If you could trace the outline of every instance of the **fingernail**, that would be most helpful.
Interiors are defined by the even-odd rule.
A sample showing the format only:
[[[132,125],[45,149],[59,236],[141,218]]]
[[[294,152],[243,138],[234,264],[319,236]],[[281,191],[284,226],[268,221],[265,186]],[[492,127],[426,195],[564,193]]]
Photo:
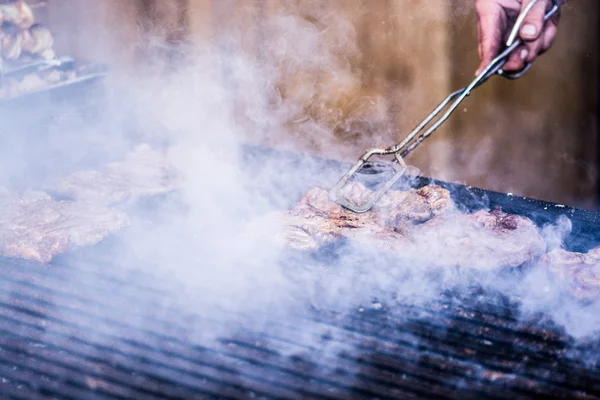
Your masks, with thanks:
[[[525,24],[521,30],[521,34],[524,36],[529,37],[535,37],[535,36],[537,33],[537,28],[535,25],[531,24]]]
[[[528,50],[526,49],[522,49],[520,53],[521,60],[526,61],[528,57]]]

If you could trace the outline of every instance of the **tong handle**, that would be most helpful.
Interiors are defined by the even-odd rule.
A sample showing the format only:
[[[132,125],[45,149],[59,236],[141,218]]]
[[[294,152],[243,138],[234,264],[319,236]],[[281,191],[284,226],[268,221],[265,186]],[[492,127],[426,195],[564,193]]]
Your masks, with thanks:
[[[531,64],[526,65],[524,69],[516,73],[510,74],[505,73],[502,69],[509,57],[514,51],[518,47],[523,43],[522,39],[518,38],[518,34],[524,22],[526,16],[538,0],[532,0],[518,17],[506,43],[506,47],[502,53],[492,60],[476,78],[467,86],[452,93],[445,99],[401,142],[394,146],[382,150],[382,154],[392,154],[399,153],[403,159],[444,123],[463,101],[475,89],[479,87],[491,77],[497,74],[508,79],[517,79],[524,75],[530,68]],[[560,9],[558,0],[554,0],[552,8],[545,14],[544,20],[547,21],[555,15]],[[422,134],[414,141],[413,140],[419,132],[420,132],[440,114],[447,107],[449,109]],[[455,101],[448,107],[453,100]]]
[[[495,66],[480,84],[496,73],[497,74],[508,79],[517,79],[523,76],[531,67],[533,63],[527,63],[523,69],[514,73],[507,73],[501,69],[508,59],[511,53],[519,46],[523,44],[523,40],[518,37],[519,33],[525,21],[527,15],[539,0],[532,0],[518,17],[505,44],[506,48],[499,56],[488,65],[494,65],[496,60],[501,59],[505,60],[499,66]],[[544,22],[546,22],[558,13],[560,9],[559,0],[553,0],[553,5],[549,11],[544,15]]]
[[[509,36],[505,50],[490,62],[484,69],[468,86],[452,93],[445,99],[415,128],[407,136],[402,142],[388,148],[376,148],[369,150],[362,155],[357,162],[338,182],[330,191],[329,196],[335,202],[355,212],[360,213],[368,211],[406,171],[407,166],[403,159],[444,123],[468,95],[476,88],[480,86],[492,76],[497,74],[510,79],[516,79],[522,76],[530,68],[531,64],[526,65],[524,69],[514,74],[506,74],[502,69],[509,57],[516,48],[522,44],[522,40],[517,38],[526,16],[538,0],[532,0],[519,16]],[[382,187],[373,193],[367,201],[359,204],[345,198],[341,194],[343,188],[358,171],[365,166],[370,158],[379,155],[394,155],[393,163],[397,163],[401,168]],[[554,0],[552,9],[545,14],[545,22],[558,12],[559,8],[558,0]],[[416,136],[432,122],[431,126],[418,137]],[[435,120],[444,109],[448,109],[442,116]]]

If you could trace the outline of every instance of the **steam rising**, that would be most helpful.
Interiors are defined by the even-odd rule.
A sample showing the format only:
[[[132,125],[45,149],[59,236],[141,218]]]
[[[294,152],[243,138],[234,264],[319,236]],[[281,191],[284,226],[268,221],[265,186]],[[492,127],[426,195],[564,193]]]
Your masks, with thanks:
[[[346,97],[334,93],[341,87],[350,94],[361,80],[347,61],[357,53],[352,25],[341,16],[327,15],[323,26],[291,14],[273,16],[264,28],[276,32],[276,40],[263,44],[260,63],[246,54],[232,40],[227,51],[212,45],[201,50],[183,47],[187,60],[174,71],[158,68],[156,59],[150,67],[130,75],[120,72],[109,81],[108,114],[99,126],[88,126],[79,115],[64,115],[52,137],[59,139],[65,150],[78,146],[80,159],[67,161],[58,172],[81,164],[89,154],[115,158],[128,152],[134,143],[144,141],[168,148],[168,157],[182,175],[185,183],[180,191],[148,209],[130,209],[135,224],[119,238],[117,259],[129,268],[132,281],[140,274],[157,275],[170,296],[152,302],[147,311],[159,315],[174,307],[196,310],[231,320],[223,326],[224,332],[238,330],[239,314],[260,308],[264,320],[245,321],[265,328],[274,318],[285,323],[286,316],[314,306],[348,313],[382,304],[392,309],[395,303],[424,304],[437,300],[443,291],[468,292],[474,286],[483,286],[523,300],[524,316],[544,310],[572,335],[588,338],[597,333],[600,322],[600,304],[582,305],[571,299],[541,268],[532,267],[522,276],[473,275],[442,269],[423,268],[418,259],[403,261],[362,248],[346,247],[343,254],[323,265],[316,260],[290,257],[281,242],[278,222],[262,216],[267,212],[287,207],[313,184],[333,185],[341,170],[322,171],[321,165],[305,158],[299,165],[265,157],[259,165],[247,162],[241,145],[250,140],[269,144],[274,136],[290,138],[286,146],[295,150],[311,147],[338,159],[349,154],[348,144],[340,139],[339,130],[352,131],[353,124],[370,129],[385,129],[385,122],[378,110],[379,99],[356,99],[354,120],[348,121],[335,104]],[[570,221],[563,219],[542,229],[549,248],[559,248],[570,228]],[[310,337],[320,332],[306,332],[298,325],[296,335]],[[214,338],[221,333],[198,330],[196,334]],[[436,241],[428,240],[421,251],[430,252]],[[444,235],[461,234],[458,226],[455,232],[445,230]]]

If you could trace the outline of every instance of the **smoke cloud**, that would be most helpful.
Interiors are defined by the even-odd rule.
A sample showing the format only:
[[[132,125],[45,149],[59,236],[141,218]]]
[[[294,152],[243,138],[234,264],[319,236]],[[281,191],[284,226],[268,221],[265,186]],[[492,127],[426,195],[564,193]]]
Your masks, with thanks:
[[[161,58],[150,58],[149,66],[133,73],[119,72],[108,79],[106,113],[94,127],[78,112],[63,114],[50,124],[50,137],[28,148],[51,155],[41,159],[55,161],[56,168],[48,174],[39,163],[25,164],[13,149],[7,164],[17,167],[1,173],[5,182],[11,182],[25,170],[36,172],[29,184],[41,184],[66,171],[121,158],[139,141],[168,148],[167,157],[181,175],[183,184],[179,191],[149,205],[128,208],[133,226],[121,235],[113,251],[132,281],[140,274],[157,275],[170,296],[149,303],[147,312],[158,316],[173,308],[195,310],[224,319],[223,332],[195,331],[210,340],[239,327],[240,313],[260,309],[265,319],[243,322],[264,329],[274,320],[286,321],[285,317],[312,307],[350,313],[363,308],[393,307],[396,303],[422,305],[437,301],[443,292],[467,293],[474,287],[483,287],[522,301],[523,317],[543,310],[570,334],[583,339],[597,334],[600,323],[600,303],[580,305],[539,266],[531,266],[522,274],[504,276],[458,272],[454,269],[436,269],[419,260],[419,253],[435,252],[436,240],[428,236],[416,250],[397,258],[368,249],[350,246],[324,263],[305,257],[293,258],[283,245],[280,223],[264,214],[289,207],[310,187],[317,184],[330,187],[344,170],[340,167],[323,170],[322,164],[302,155],[299,162],[259,154],[250,160],[242,145],[254,142],[302,152],[311,149],[334,158],[356,157],[350,150],[362,144],[365,149],[374,143],[361,143],[360,130],[381,130],[381,141],[389,128],[380,98],[356,98],[362,78],[349,62],[358,53],[354,28],[342,15],[319,13],[318,22],[291,12],[268,17],[264,27],[275,39],[261,44],[259,60],[243,51],[230,32],[220,32],[220,42],[200,49],[184,44],[176,48],[186,56],[174,69],[166,68]],[[572,226],[563,218],[541,230],[549,249],[561,247]],[[446,226],[439,235],[460,237],[462,227]],[[13,138],[12,149],[30,146],[31,140]],[[305,332],[298,325],[296,335],[305,338],[316,338],[320,332]],[[350,103],[351,117],[343,113],[340,102]],[[480,156],[484,158],[490,147],[483,145]]]

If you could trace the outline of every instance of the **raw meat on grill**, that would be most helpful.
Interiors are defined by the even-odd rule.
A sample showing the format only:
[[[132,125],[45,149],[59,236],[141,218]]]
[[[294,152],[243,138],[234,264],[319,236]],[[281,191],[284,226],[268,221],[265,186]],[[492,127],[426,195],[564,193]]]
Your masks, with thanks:
[[[554,249],[543,256],[540,260],[540,264],[557,277],[559,282],[567,285],[567,288],[574,296],[583,300],[591,300],[600,299],[600,247],[597,247],[586,253],[571,252],[563,249]]]
[[[408,191],[391,191],[385,195],[373,210],[360,214],[346,210],[330,200],[325,189],[313,188],[289,211],[283,214],[285,242],[289,248],[304,251],[317,251],[345,240],[372,248],[426,265],[451,267],[458,266],[472,267],[479,270],[497,270],[504,267],[518,267],[543,254],[546,248],[546,244],[532,221],[524,217],[506,214],[499,209],[490,212],[484,210],[471,214],[460,213],[453,208],[448,191],[436,185],[431,185]]]
[[[91,203],[67,201],[55,201],[44,192],[29,192],[19,197],[15,196],[3,191],[0,195],[0,252],[6,257],[27,259],[44,263],[51,261],[54,257],[75,247],[91,245],[98,243],[111,234],[115,233],[129,224],[129,219],[124,213]]]
[[[136,147],[133,152],[128,155],[124,161],[109,164],[103,171],[91,170],[83,170],[70,175],[58,181],[49,191],[60,196],[76,200],[87,200],[99,204],[111,205],[128,202],[134,202],[144,197],[165,194],[170,192],[179,187],[180,183],[165,153],[161,151],[155,150],[145,143]]]

